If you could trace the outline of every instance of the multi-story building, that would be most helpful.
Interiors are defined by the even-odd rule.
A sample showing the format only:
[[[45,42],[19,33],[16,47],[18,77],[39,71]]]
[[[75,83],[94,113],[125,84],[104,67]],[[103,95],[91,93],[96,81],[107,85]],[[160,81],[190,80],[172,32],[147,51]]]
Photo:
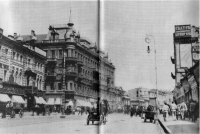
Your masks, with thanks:
[[[45,52],[40,49],[36,47],[32,46],[32,44],[37,38],[33,35],[30,36],[30,40],[27,40],[27,42],[23,42],[23,38],[14,33],[14,36],[8,35],[10,36],[6,37],[3,34],[3,29],[0,29],[1,32],[0,37],[0,73],[1,87],[0,92],[7,95],[12,98],[14,94],[22,97],[26,99],[27,103],[27,108],[30,109],[33,105],[35,102],[35,96],[44,97],[43,84],[44,86],[44,71],[46,59],[46,52]]]
[[[173,73],[171,74],[173,79],[175,79],[175,87],[173,92],[174,94],[174,99],[178,104],[184,101],[188,103],[190,99],[194,100],[199,101],[199,77],[198,79],[199,70],[199,27],[188,25],[176,25],[175,27],[174,40],[174,58],[175,59],[171,58],[172,63],[175,64],[175,76]]]
[[[100,97],[103,99],[107,99],[111,102],[115,100],[119,100],[119,96],[124,92],[120,89],[116,89],[114,86],[115,76],[115,68],[113,64],[108,60],[108,54],[104,54],[103,52],[98,49],[98,45],[95,43],[93,43],[87,39],[81,37],[79,32],[74,29],[74,25],[70,20],[68,24],[58,25],[49,25],[49,32],[45,35],[36,35],[37,39],[33,45],[44,50],[47,54],[46,75],[45,84],[46,98],[49,103],[68,105],[79,106],[90,106],[96,102],[98,97]]]
[[[128,96],[129,94],[131,101],[130,99],[131,105],[140,105],[146,107],[148,106],[149,102],[149,89],[140,87],[138,88],[132,89],[128,91]]]

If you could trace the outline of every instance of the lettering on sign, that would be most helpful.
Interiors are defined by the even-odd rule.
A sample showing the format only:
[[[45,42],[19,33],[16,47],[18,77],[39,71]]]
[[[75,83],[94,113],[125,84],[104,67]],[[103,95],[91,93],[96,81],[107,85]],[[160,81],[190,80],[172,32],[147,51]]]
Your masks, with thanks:
[[[180,31],[184,31],[189,30],[190,31],[191,30],[191,26],[189,25],[176,25],[175,28],[175,32]]]
[[[199,53],[194,53],[192,54],[193,60],[200,60],[200,56]]]
[[[175,37],[191,37],[191,32],[176,32],[175,35]]]
[[[23,89],[19,88],[9,87],[4,86],[0,91],[0,92],[4,93],[15,94],[19,94],[24,95],[24,93],[25,93]]]

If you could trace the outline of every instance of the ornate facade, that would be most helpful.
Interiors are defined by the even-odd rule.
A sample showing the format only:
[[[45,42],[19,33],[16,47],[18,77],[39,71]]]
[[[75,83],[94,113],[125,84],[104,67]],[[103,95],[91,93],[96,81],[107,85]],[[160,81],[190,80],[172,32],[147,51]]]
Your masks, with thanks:
[[[1,86],[0,92],[3,93],[7,94],[11,96],[14,94],[17,95],[22,95],[22,96],[26,94],[26,100],[28,97],[27,103],[28,107],[33,104],[34,95],[43,96],[44,94],[43,90],[44,80],[44,71],[46,59],[46,53],[38,48],[31,45],[31,43],[35,41],[35,37],[34,35],[30,36],[30,40],[27,40],[27,42],[23,42],[23,38],[14,33],[14,36],[9,35],[8,37],[3,36],[3,29],[0,29],[2,32],[1,31],[0,46],[0,74]]]
[[[46,92],[46,97],[47,101],[54,100],[50,102],[57,103],[64,105],[73,104],[74,107],[79,106],[91,106],[96,103],[98,96],[109,101],[111,105],[120,100],[123,95],[124,91],[115,87],[115,68],[113,64],[108,60],[108,55],[98,49],[98,45],[89,41],[88,39],[81,37],[79,32],[77,32],[73,27],[74,23],[70,22],[68,24],[58,25],[50,25],[48,34],[42,35],[36,35],[37,39],[33,45],[43,50],[47,53],[47,62],[45,72],[46,76],[44,89]]]

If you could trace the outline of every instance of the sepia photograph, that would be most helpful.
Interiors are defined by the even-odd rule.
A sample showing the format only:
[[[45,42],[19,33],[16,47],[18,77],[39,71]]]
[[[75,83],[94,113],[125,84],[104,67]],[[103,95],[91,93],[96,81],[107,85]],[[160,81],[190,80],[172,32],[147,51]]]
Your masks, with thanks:
[[[0,134],[58,134],[62,133],[73,134],[199,134],[199,40],[199,0],[118,0],[0,0],[0,115]]]

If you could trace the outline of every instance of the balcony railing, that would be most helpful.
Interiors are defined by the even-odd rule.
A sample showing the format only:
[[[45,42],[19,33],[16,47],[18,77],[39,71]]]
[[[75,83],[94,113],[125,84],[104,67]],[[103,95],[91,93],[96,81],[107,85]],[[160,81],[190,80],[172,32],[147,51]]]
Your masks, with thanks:
[[[46,76],[56,76],[56,73],[54,72],[50,72],[46,73]]]
[[[78,65],[83,66],[84,65],[83,61],[82,61],[78,59],[77,62]]]
[[[50,62],[56,62],[57,60],[57,58],[48,58],[47,61]]]
[[[78,72],[77,70],[73,70],[69,71],[70,70],[66,71],[66,75],[71,76],[77,76]]]
[[[54,40],[43,40],[42,43],[53,43],[66,42],[65,39],[60,39],[56,40],[52,41]]]
[[[73,61],[77,62],[77,58],[75,57],[65,57],[65,60],[68,61]]]

